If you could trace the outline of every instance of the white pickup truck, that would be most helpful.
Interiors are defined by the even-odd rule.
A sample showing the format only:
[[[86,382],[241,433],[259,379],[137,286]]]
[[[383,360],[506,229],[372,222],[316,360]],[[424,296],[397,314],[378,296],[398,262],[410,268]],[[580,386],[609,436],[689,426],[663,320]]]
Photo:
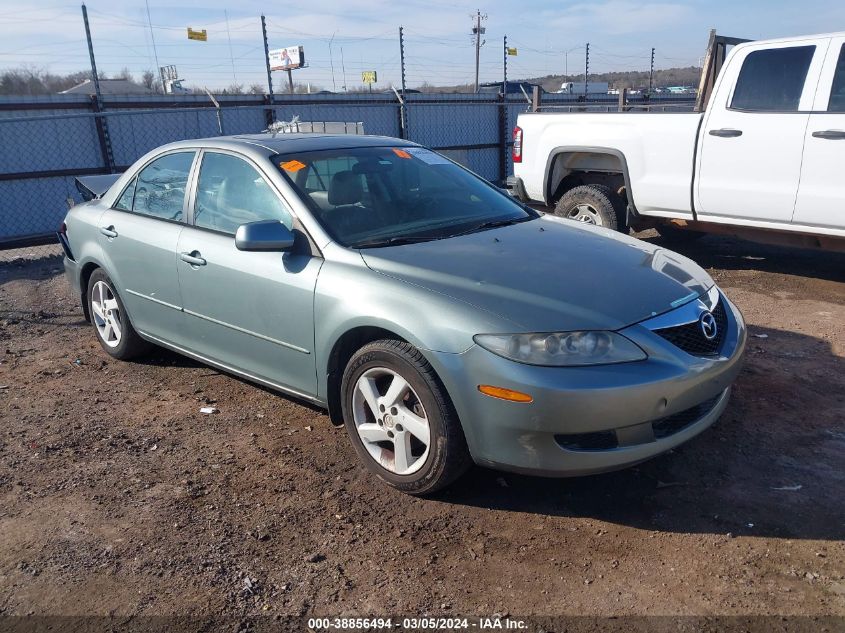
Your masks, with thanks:
[[[546,204],[558,215],[622,230],[655,227],[664,236],[680,239],[697,237],[706,232],[728,233],[765,241],[841,249],[845,239],[845,33],[740,43],[729,52],[713,85],[708,107],[702,112],[633,112],[607,113],[538,111],[519,115],[514,133],[514,175],[508,183],[512,193],[524,201]]]

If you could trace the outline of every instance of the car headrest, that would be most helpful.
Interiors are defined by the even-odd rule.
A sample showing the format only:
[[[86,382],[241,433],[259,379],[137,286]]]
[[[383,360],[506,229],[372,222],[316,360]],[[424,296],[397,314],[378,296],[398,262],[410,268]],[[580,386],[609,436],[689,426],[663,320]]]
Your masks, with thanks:
[[[361,180],[361,176],[356,174],[349,170],[336,173],[331,180],[328,192],[328,203],[335,206],[356,204],[362,200],[363,194],[363,189]]]

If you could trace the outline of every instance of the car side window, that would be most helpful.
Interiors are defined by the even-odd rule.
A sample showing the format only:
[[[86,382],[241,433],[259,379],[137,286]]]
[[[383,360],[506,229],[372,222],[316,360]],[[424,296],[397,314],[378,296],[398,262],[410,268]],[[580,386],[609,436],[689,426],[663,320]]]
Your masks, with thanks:
[[[132,208],[137,178],[134,178],[127,187],[126,187],[114,206],[115,209],[126,211],[132,211]]]
[[[845,112],[845,43],[841,48],[834,76],[828,107],[828,112]]]
[[[194,212],[194,222],[196,226],[233,234],[241,224],[257,221],[276,219],[292,229],[292,216],[278,196],[259,172],[244,160],[231,155],[211,152],[206,152],[203,157],[198,180],[197,195]]]
[[[794,112],[798,109],[806,78],[816,47],[813,45],[753,51],[747,55],[740,70],[730,107],[745,110],[780,112]]]
[[[138,175],[132,210],[137,213],[169,220],[181,220],[189,173],[195,156],[195,151],[171,153],[155,160],[144,168]]]

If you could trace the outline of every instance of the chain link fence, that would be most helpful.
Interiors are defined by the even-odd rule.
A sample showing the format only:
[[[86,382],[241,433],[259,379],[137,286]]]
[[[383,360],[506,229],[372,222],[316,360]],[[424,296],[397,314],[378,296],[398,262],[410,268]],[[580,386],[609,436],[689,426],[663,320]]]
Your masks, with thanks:
[[[81,201],[73,180],[76,176],[124,171],[143,154],[159,146],[176,140],[261,132],[273,121],[347,121],[362,122],[365,133],[410,139],[441,152],[494,183],[500,184],[512,170],[510,159],[511,133],[518,115],[529,107],[521,95],[467,94],[407,94],[403,124],[402,106],[395,95],[378,94],[350,95],[341,94],[276,96],[272,104],[267,95],[218,96],[218,108],[206,97],[199,95],[178,96],[111,97],[104,104],[84,95],[67,95],[36,98],[5,98],[0,101],[0,137],[3,141],[0,157],[0,265],[59,254],[55,234],[70,204]],[[543,104],[544,109],[555,108],[583,111],[618,109],[615,98],[581,104],[566,95],[546,95]],[[662,101],[662,107],[692,109],[692,101]],[[642,105],[632,102],[632,109]]]

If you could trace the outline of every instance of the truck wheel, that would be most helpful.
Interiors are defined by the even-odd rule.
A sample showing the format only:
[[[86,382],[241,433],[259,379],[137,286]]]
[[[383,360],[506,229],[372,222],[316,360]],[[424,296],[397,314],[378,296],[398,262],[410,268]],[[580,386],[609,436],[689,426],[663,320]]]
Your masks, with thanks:
[[[625,212],[621,198],[605,185],[593,184],[578,186],[566,192],[560,199],[555,207],[554,214],[560,217],[604,227],[615,230],[625,226]]]
[[[686,229],[677,228],[668,224],[661,224],[655,227],[660,236],[666,243],[679,245],[686,244],[696,241],[706,234],[702,232]]]
[[[344,422],[354,448],[368,469],[391,486],[412,495],[426,495],[446,487],[465,471],[471,463],[470,457],[459,421],[447,394],[431,366],[419,351],[408,343],[394,340],[378,340],[364,346],[353,355],[344,372],[341,388]]]

